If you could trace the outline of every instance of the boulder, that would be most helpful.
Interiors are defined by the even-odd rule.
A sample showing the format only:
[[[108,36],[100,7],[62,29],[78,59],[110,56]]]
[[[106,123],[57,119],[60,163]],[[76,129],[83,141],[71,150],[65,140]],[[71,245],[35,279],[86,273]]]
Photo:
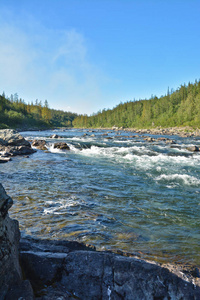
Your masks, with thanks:
[[[174,140],[168,139],[166,141],[167,144],[176,144],[176,142]]]
[[[22,137],[20,133],[12,129],[3,129],[5,130],[0,130],[0,144],[2,139],[5,145],[13,146],[17,146],[22,145],[31,147],[30,143]]]
[[[194,152],[198,152],[199,150],[200,149],[196,146],[192,146],[185,148],[189,151]]]
[[[64,142],[59,142],[61,143],[56,143],[54,144],[54,148],[60,149],[63,150],[70,150],[70,147]]]
[[[55,139],[61,138],[62,138],[62,137],[56,134],[54,134],[49,137]]]
[[[151,137],[147,137],[143,139],[148,142],[152,142],[156,141],[156,139]]]
[[[29,155],[36,152],[37,151],[28,146],[8,146],[4,148],[4,150],[7,156],[12,156],[25,155]]]
[[[9,159],[4,159],[4,157],[16,156],[19,155],[29,155],[37,151],[33,149],[32,150],[30,142],[24,139],[17,131],[10,129],[6,129],[4,130],[0,130],[0,150],[2,153],[0,161],[2,163],[9,161]],[[3,159],[2,157],[3,155]]]
[[[46,146],[46,141],[44,140],[33,140],[32,145],[33,146],[40,150],[48,150]]]
[[[19,262],[19,245],[20,233],[19,228],[18,221],[10,219],[8,215],[8,209],[12,206],[13,202],[11,198],[7,195],[2,185],[0,183],[0,299],[14,300],[25,296],[25,291],[24,289],[20,291],[20,285],[23,285],[22,273],[21,268]],[[32,289],[29,282],[29,288],[25,289],[27,293],[29,291],[30,296],[32,292],[32,297],[26,298],[28,300],[34,299]],[[15,289],[15,294],[11,293],[12,289]],[[15,296],[18,295],[18,298]]]
[[[0,163],[5,163],[11,160],[12,159],[7,157],[1,156],[0,157]]]

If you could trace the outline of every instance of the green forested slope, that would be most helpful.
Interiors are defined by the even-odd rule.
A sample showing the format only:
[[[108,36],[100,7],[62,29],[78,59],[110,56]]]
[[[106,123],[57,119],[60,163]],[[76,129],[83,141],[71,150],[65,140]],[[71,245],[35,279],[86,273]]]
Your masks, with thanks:
[[[11,96],[10,98],[6,97],[4,93],[0,97],[0,128],[22,128],[26,129],[34,127],[38,128],[42,128],[68,126],[72,126],[72,122],[77,115],[77,114],[66,112],[59,110],[50,109],[46,100],[43,106],[41,101],[36,100],[35,104],[31,103],[32,104],[27,104],[15,94],[15,97]]]
[[[200,81],[195,81],[195,84],[181,85],[176,91],[168,92],[167,95],[158,98],[155,96],[148,100],[131,101],[123,104],[120,104],[112,110],[108,109],[93,115],[89,117],[85,115],[78,116],[73,122],[74,127],[110,127],[115,126],[129,128],[145,128],[154,126],[171,127],[188,125],[194,127],[200,127]]]

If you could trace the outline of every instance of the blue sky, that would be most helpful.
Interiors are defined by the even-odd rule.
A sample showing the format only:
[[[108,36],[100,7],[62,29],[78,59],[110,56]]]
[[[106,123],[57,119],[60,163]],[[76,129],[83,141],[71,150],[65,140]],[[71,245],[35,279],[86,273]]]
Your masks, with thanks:
[[[129,101],[135,99],[148,99],[153,95],[161,96],[167,92],[168,87],[175,89],[182,84],[200,79],[200,0],[159,0],[137,0],[15,0],[0,0],[0,93],[4,92],[8,95],[16,93],[27,102],[47,99],[51,108],[61,109],[74,112],[91,114],[105,108],[112,108],[121,102]]]

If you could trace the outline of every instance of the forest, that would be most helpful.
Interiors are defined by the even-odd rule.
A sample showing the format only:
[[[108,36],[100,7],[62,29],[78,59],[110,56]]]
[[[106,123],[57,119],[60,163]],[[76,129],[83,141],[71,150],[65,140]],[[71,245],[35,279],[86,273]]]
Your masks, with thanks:
[[[43,103],[36,99],[35,102],[27,103],[19,97],[17,93],[6,98],[4,91],[0,98],[0,128],[14,128],[31,129],[29,128],[39,129],[57,127],[97,128],[110,128],[114,126],[128,128],[149,128],[161,126],[161,127],[190,126],[194,128],[200,127],[200,80],[195,82],[182,85],[174,91],[168,89],[166,95],[159,97],[153,96],[149,99],[130,101],[121,103],[112,109],[105,109],[90,116],[86,115],[79,115],[75,113],[67,112],[60,110],[50,109],[46,99]]]
[[[200,127],[200,80],[195,82],[182,85],[176,90],[167,91],[166,95],[160,97],[152,96],[148,101],[147,99],[135,101],[130,101],[125,103],[121,103],[112,109],[104,109],[97,113],[90,116],[84,115],[80,115],[75,118],[73,122],[73,126],[79,128],[110,128],[114,126],[128,128],[149,128],[161,126],[161,127],[190,126],[195,128]]]
[[[47,100],[44,101],[44,104],[36,99],[35,103],[32,102],[28,104],[25,101],[18,97],[17,93],[6,98],[4,91],[0,98],[0,129],[6,128],[35,129],[45,129],[55,127],[72,127],[72,123],[77,114],[69,112],[65,112],[61,110],[50,109]]]

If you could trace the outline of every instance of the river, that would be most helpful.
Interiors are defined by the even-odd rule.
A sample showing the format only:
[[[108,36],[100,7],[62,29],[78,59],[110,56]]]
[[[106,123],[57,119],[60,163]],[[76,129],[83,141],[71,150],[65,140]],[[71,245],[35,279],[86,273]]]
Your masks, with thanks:
[[[191,152],[185,149],[190,145],[196,145],[200,148],[200,137],[188,138],[182,138],[178,136],[167,136],[176,143],[173,144],[158,140],[151,142],[144,140],[146,136],[123,131],[118,132],[103,130],[95,130],[91,131],[74,129],[67,130],[41,131],[30,131],[21,133],[27,140],[44,139],[48,142],[48,153],[40,150],[29,157],[14,157],[10,163],[0,165],[0,180],[7,192],[14,199],[14,204],[10,211],[10,216],[19,220],[21,232],[23,236],[29,235],[42,238],[75,240],[96,246],[97,250],[120,250],[131,253],[140,257],[161,262],[172,262],[196,264],[200,265],[200,152]],[[53,148],[53,143],[62,141],[68,143],[70,151],[62,151]],[[53,133],[63,137],[59,139],[49,138]],[[162,136],[152,136],[157,139]]]

